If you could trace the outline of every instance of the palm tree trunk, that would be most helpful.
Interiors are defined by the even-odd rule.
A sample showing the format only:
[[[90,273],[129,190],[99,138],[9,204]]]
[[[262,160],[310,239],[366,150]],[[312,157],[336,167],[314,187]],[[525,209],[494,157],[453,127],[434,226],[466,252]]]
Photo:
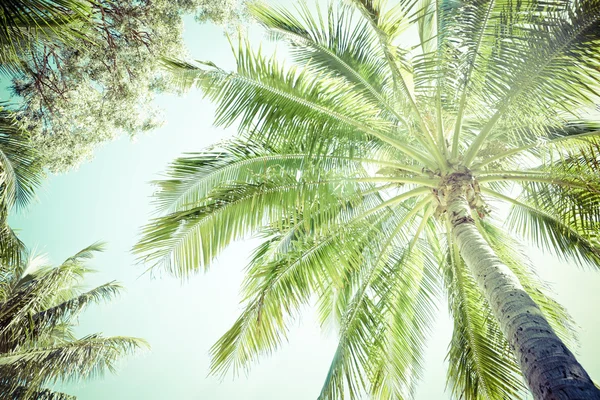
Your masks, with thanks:
[[[574,399],[600,399],[600,391],[594,385],[587,373],[555,333],[537,305],[526,292],[515,275],[498,257],[478,230],[472,218],[467,193],[470,184],[463,181],[454,183],[447,196],[447,210],[452,226],[452,233],[458,246],[460,253],[490,305],[493,312],[519,363],[522,372],[535,399],[553,400]]]

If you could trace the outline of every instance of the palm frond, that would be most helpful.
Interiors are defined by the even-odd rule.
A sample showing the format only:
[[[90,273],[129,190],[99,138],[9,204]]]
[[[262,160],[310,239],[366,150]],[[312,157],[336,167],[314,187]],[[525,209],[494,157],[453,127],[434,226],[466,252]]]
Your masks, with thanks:
[[[339,343],[319,398],[326,399],[342,398],[347,391],[352,398],[357,398],[361,393],[368,392],[380,399],[409,398],[419,374],[421,353],[428,326],[433,314],[432,290],[431,281],[423,277],[428,275],[423,251],[417,245],[417,239],[432,213],[425,212],[416,227],[410,228],[417,214],[432,199],[427,199],[417,203],[417,206],[400,213],[384,231],[382,245],[368,248],[368,255],[374,259],[366,258],[364,262],[370,265],[359,270],[356,285],[347,302],[347,307],[341,316],[341,329]],[[402,247],[410,233],[416,234],[407,247]],[[409,276],[419,276],[423,279],[405,279]],[[394,282],[391,286],[390,279]]]
[[[518,28],[514,22],[508,37],[512,37],[511,48],[506,48],[489,62],[496,67],[487,71],[486,96],[496,100],[493,114],[487,121],[465,155],[465,161],[467,165],[471,164],[484,141],[492,131],[499,119],[505,117],[512,108],[518,109],[520,114],[543,115],[552,115],[557,108],[567,111],[594,104],[594,98],[598,95],[594,87],[599,77],[597,67],[599,61],[597,49],[599,37],[597,27],[600,16],[600,5],[594,0],[574,3],[561,3],[540,17],[534,13],[526,14],[530,20],[523,21],[518,18],[518,5],[512,10],[506,11],[522,26]]]
[[[330,4],[325,17],[319,9],[314,17],[307,5],[301,2],[298,6],[299,18],[284,9],[272,8],[262,4],[255,4],[250,7],[251,13],[259,22],[273,33],[275,39],[287,40],[291,44],[293,58],[300,64],[305,65],[319,73],[330,73],[343,78],[354,84],[391,115],[403,121],[392,102],[386,98],[386,87],[390,82],[387,64],[381,60],[377,38],[367,29],[365,21],[357,22],[352,9],[346,6],[334,7]]]
[[[79,380],[101,375],[105,370],[113,372],[118,362],[123,356],[131,354],[140,349],[148,348],[148,344],[142,339],[127,337],[112,337],[106,338],[96,335],[91,335],[78,340],[47,348],[27,348],[0,354],[0,369],[10,373],[16,381],[30,383],[33,391],[37,385],[59,381]]]
[[[108,301],[116,297],[122,289],[121,285],[114,281],[102,285],[83,293],[76,297],[63,302],[55,306],[34,314],[31,318],[36,331],[42,330],[46,330],[64,322],[68,322],[73,320],[88,306],[92,304],[96,304],[102,301]]]
[[[566,149],[577,148],[588,143],[593,143],[600,138],[600,125],[596,121],[582,120],[565,123],[561,123],[557,126],[551,125],[542,128],[543,132],[539,132],[540,127],[536,127],[537,133],[523,131],[528,129],[522,127],[519,136],[527,138],[526,142],[521,145],[513,146],[506,146],[499,151],[495,151],[488,158],[473,166],[473,169],[482,169],[485,167],[495,169],[501,168],[503,163],[512,163],[527,164],[526,158],[531,155],[542,163],[546,160],[552,160],[552,155],[562,151]]]
[[[2,225],[0,225],[0,273],[10,275],[16,266],[21,265],[25,257],[25,244],[20,240],[16,234],[5,221],[2,221]],[[0,295],[0,299],[4,297]]]
[[[577,262],[581,265],[589,265],[596,266],[600,265],[600,244],[598,236],[597,222],[589,221],[587,216],[578,214],[577,211],[570,211],[566,214],[561,214],[568,205],[567,201],[583,202],[579,207],[585,206],[585,192],[579,191],[584,197],[583,199],[577,199],[577,192],[567,191],[572,199],[560,202],[562,190],[549,185],[537,184],[544,192],[534,193],[532,183],[526,193],[519,199],[513,199],[500,193],[487,189],[483,189],[485,193],[507,202],[513,206],[507,222],[508,227],[521,235],[542,249],[551,251],[559,257]],[[595,202],[592,197],[591,201]]]
[[[71,397],[61,393],[43,389],[44,385],[63,381],[84,379],[101,374],[104,370],[114,371],[117,361],[139,349],[148,347],[144,340],[130,337],[113,337],[105,338],[98,335],[92,335],[79,339],[74,338],[73,332],[77,317],[88,305],[113,298],[120,292],[121,286],[113,281],[82,293],[79,284],[90,270],[85,263],[95,252],[102,250],[102,244],[95,243],[69,258],[57,268],[44,265],[20,266],[1,275],[2,299],[0,306],[0,392],[1,398],[46,399],[67,399]]]
[[[423,364],[422,356],[429,338],[437,310],[436,305],[439,300],[441,276],[432,250],[431,237],[419,239],[424,229],[429,230],[433,224],[430,218],[434,210],[430,206],[424,213],[423,217],[413,236],[414,240],[409,243],[408,254],[404,254],[401,265],[396,265],[392,270],[383,272],[373,284],[374,290],[380,298],[377,305],[385,310],[384,328],[372,348],[370,372],[371,387],[370,392],[374,398],[385,399],[413,398],[418,384],[422,376]]]
[[[418,1],[401,1],[391,6],[385,1],[353,0],[353,3],[378,38],[380,47],[384,54],[384,58],[389,68],[393,78],[397,101],[403,101],[410,111],[418,116],[419,124],[423,123],[422,118],[416,104],[414,88],[411,84],[412,74],[407,64],[405,54],[402,53],[401,49],[393,44],[407,27],[411,11],[415,13]]]
[[[352,164],[350,169],[339,169],[335,171],[306,170],[303,176],[296,171],[280,170],[255,182],[226,182],[210,192],[198,203],[186,205],[181,209],[154,220],[144,229],[142,238],[133,249],[142,259],[153,262],[178,276],[184,276],[202,267],[206,267],[222,248],[231,242],[255,231],[261,226],[295,216],[312,209],[315,204],[343,202],[343,198],[368,189],[371,184],[359,182],[363,171]],[[353,180],[350,176],[359,176],[358,180]],[[344,165],[338,163],[338,169]],[[314,176],[307,175],[311,171]]]
[[[2,321],[2,333],[7,332],[24,321],[29,319],[30,314],[40,312],[46,308],[52,306],[57,299],[61,299],[68,298],[72,293],[72,286],[83,278],[84,270],[81,266],[74,265],[64,266],[57,268],[46,268],[17,278],[12,285],[12,289],[9,295],[0,305],[0,321]]]
[[[6,379],[4,382],[0,381],[0,396],[5,399],[10,400],[27,400],[31,399],[42,400],[75,400],[77,397],[63,393],[46,389],[32,390],[24,386],[20,386],[11,384],[10,380]]]
[[[43,173],[41,167],[36,163],[37,159],[36,155],[25,132],[19,128],[13,114],[0,106],[0,186],[2,203],[4,203],[5,212],[9,210],[13,205],[25,206],[32,197],[35,189],[40,184]]]
[[[311,154],[302,149],[289,151],[271,148],[255,141],[236,140],[219,143],[215,150],[187,155],[174,161],[167,171],[168,178],[154,182],[159,189],[156,195],[156,202],[160,211],[172,211],[185,209],[201,203],[210,191],[224,183],[257,183],[264,179],[277,174],[302,175],[303,171],[318,170],[324,175],[332,171],[346,171],[351,174],[362,169],[362,164],[371,163],[393,167],[395,164],[361,157],[360,152],[352,157],[329,154]]]
[[[492,44],[490,42],[490,30],[492,23],[499,13],[498,8],[503,9],[503,2],[494,0],[490,0],[474,3],[466,3],[461,7],[456,19],[455,23],[460,24],[460,28],[456,29],[459,33],[461,40],[457,47],[461,46],[466,48],[466,50],[459,60],[467,67],[460,69],[465,71],[463,75],[459,80],[461,89],[460,99],[458,105],[456,120],[452,137],[452,157],[457,157],[458,153],[463,121],[463,117],[468,107],[469,96],[471,92],[477,84],[472,77],[477,70],[485,67],[486,63],[484,58]],[[452,31],[446,35],[452,35]]]
[[[64,261],[63,264],[79,264],[88,260],[94,257],[96,253],[104,251],[106,247],[106,243],[100,241],[92,244],[81,250],[72,256],[71,256]]]
[[[557,147],[542,154],[548,158],[541,166],[532,170],[504,174],[508,180],[515,175],[517,181],[521,180],[522,195],[515,199],[494,191],[487,191],[493,196],[509,203],[513,206],[507,222],[508,226],[542,249],[550,251],[560,257],[572,260],[580,264],[600,266],[600,240],[598,236],[598,230],[600,226],[600,181],[596,178],[600,172],[600,141],[593,136]]]
[[[86,294],[80,294],[77,286],[83,279],[86,273],[93,272],[90,268],[80,262],[84,259],[90,258],[93,252],[101,248],[101,244],[93,244],[65,261],[62,265],[56,267],[42,266],[35,270],[14,271],[12,277],[9,273],[5,278],[9,286],[0,305],[1,336],[11,341],[16,337],[27,338],[31,320],[36,314],[41,318],[48,309],[57,308],[45,315],[48,323],[52,320],[52,316],[57,317],[61,314],[66,317],[71,312],[75,314],[91,301],[96,301],[102,298],[107,299],[118,291],[118,284],[112,283],[100,287]],[[61,322],[55,319],[55,323]]]
[[[369,99],[359,92],[352,90],[356,86],[343,79],[336,79],[327,75],[314,75],[309,68],[283,67],[275,58],[267,59],[259,52],[254,55],[246,45],[240,44],[236,57],[238,69],[236,73],[228,73],[208,64],[205,69],[179,61],[170,61],[169,65],[183,86],[195,85],[201,87],[206,95],[218,103],[216,125],[228,126],[237,120],[241,131],[251,131],[254,137],[265,139],[267,144],[278,146],[282,144],[310,143],[309,149],[318,149],[334,140],[357,141],[373,140],[393,146],[405,154],[409,160],[415,160],[427,166],[433,165],[427,156],[389,133],[396,130],[391,122],[381,117],[377,109]]]
[[[269,239],[258,247],[249,266],[243,289],[246,304],[243,312],[234,325],[211,349],[213,359],[211,369],[212,373],[223,374],[232,367],[235,372],[247,367],[250,362],[262,354],[269,353],[276,349],[285,337],[288,322],[294,318],[300,306],[308,302],[312,293],[319,293],[333,286],[339,287],[344,285],[342,278],[344,271],[351,271],[361,262],[363,249],[379,235],[378,227],[389,215],[389,211],[384,208],[377,214],[368,215],[368,210],[372,209],[372,204],[382,204],[373,194],[364,197],[357,195],[352,207],[334,203],[325,209],[319,209],[318,213],[325,213],[336,220],[329,229],[315,222],[313,213],[302,214],[299,219],[289,219],[283,230],[278,224],[268,231]]]

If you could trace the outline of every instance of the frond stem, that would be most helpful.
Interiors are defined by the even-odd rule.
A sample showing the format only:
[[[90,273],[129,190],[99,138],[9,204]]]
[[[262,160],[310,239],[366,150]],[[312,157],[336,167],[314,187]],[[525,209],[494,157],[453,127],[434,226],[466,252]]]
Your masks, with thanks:
[[[590,185],[583,182],[568,181],[568,180],[550,177],[546,174],[542,173],[538,174],[527,174],[523,172],[518,172],[518,174],[512,175],[510,173],[504,174],[494,174],[478,177],[478,181],[481,183],[498,181],[531,182],[538,182],[567,187],[591,190]],[[592,190],[595,192],[600,192],[597,190]]]
[[[496,161],[531,149],[540,146],[540,142],[536,142],[531,144],[511,149],[489,158],[475,165],[470,169],[474,171],[479,170],[484,166]],[[600,131],[594,131],[581,134],[569,136],[562,137],[554,139],[541,143],[541,146],[551,145],[562,141],[582,139],[588,137],[600,136]]]
[[[489,4],[486,11],[474,50],[473,59],[470,61],[469,66],[464,76],[465,81],[464,82],[463,92],[462,92],[453,135],[452,150],[451,155],[454,160],[458,157],[458,150],[464,113],[466,107],[469,82],[475,66],[475,62],[484,36],[485,30],[489,21],[491,12],[495,4],[495,0],[489,0]]]
[[[434,188],[438,186],[440,179],[430,179],[407,177],[395,177],[380,177],[358,178],[351,178],[351,180],[358,182],[370,182],[377,183],[375,182],[398,183],[413,183],[417,184],[431,188]],[[348,178],[344,178],[342,181],[348,180]]]

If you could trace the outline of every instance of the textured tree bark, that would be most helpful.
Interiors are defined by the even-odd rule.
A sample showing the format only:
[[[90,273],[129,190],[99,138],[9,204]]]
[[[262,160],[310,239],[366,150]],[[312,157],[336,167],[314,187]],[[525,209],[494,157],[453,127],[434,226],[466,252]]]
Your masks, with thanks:
[[[587,373],[555,333],[537,305],[526,292],[515,275],[497,256],[478,230],[471,216],[471,210],[466,196],[470,186],[462,182],[454,182],[453,186],[447,193],[447,211],[452,225],[453,235],[458,246],[460,253],[490,305],[504,334],[511,346],[534,398],[547,400],[600,399],[600,391],[594,385]]]

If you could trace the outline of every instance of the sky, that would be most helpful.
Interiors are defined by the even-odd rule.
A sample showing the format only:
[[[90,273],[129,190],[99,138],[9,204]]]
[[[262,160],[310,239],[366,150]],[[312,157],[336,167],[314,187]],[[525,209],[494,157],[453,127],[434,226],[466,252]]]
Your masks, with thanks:
[[[86,281],[90,287],[114,280],[121,282],[127,289],[118,300],[88,309],[80,319],[78,331],[81,335],[98,332],[108,335],[141,336],[151,343],[152,350],[124,359],[117,372],[82,383],[69,384],[62,388],[82,400],[173,399],[191,400],[274,399],[298,400],[316,399],[327,372],[336,344],[335,332],[321,331],[312,310],[308,308],[289,335],[289,341],[271,356],[265,357],[246,375],[221,379],[207,376],[210,346],[232,325],[241,309],[239,303],[239,288],[250,251],[257,242],[251,239],[233,244],[221,255],[208,272],[197,275],[184,282],[168,276],[144,274],[145,267],[137,263],[129,251],[139,237],[139,228],[147,222],[153,210],[150,197],[154,189],[149,182],[158,178],[171,160],[186,152],[200,151],[210,145],[233,134],[235,130],[212,127],[214,107],[194,90],[183,97],[162,95],[158,100],[167,123],[156,131],[138,136],[135,142],[123,137],[100,148],[92,161],[84,164],[76,171],[47,177],[32,206],[11,218],[11,224],[30,249],[46,254],[55,264],[99,239],[108,243],[107,249],[90,263],[99,271]],[[576,351],[580,361],[592,376],[600,381],[600,274],[555,261],[551,256],[532,251],[529,255],[541,276],[550,282],[557,299],[571,312],[579,326],[580,346]],[[439,317],[427,349],[424,378],[417,390],[417,400],[450,398],[444,391],[446,379],[444,359],[451,334],[451,325],[445,304],[440,304]],[[209,24],[199,25],[190,19],[186,21],[185,39],[194,58],[213,61],[222,67],[232,69],[233,61],[229,46],[220,29]],[[252,31],[251,42],[266,40],[261,33]]]

